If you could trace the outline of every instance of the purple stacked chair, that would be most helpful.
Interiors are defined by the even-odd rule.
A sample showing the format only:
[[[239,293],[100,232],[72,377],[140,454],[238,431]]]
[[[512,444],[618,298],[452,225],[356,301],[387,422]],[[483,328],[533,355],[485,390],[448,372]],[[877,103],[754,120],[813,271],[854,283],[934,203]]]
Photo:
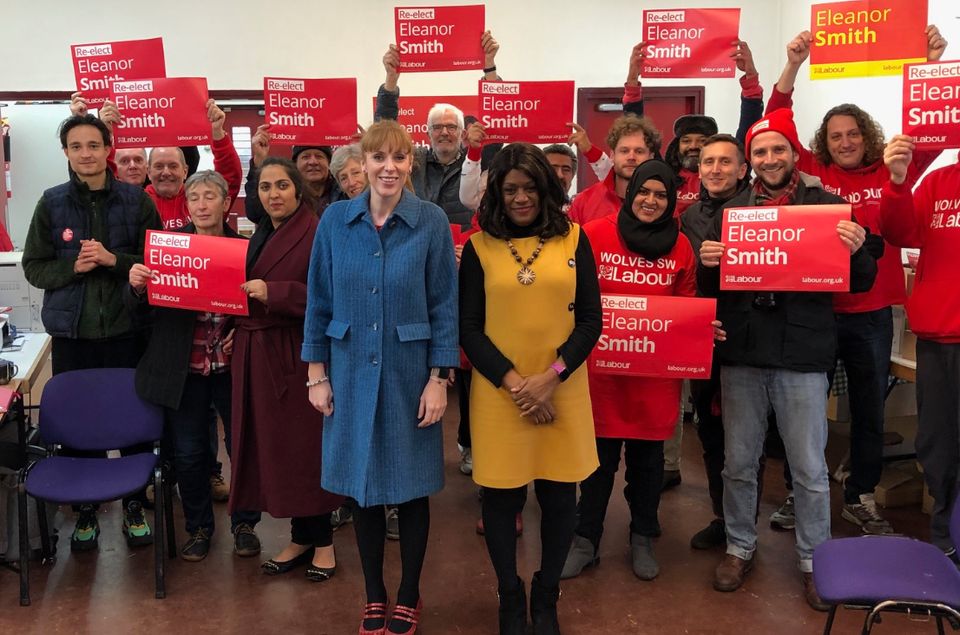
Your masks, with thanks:
[[[862,630],[863,635],[870,632],[874,623],[879,623],[881,612],[888,611],[935,618],[939,635],[944,633],[943,620],[948,620],[954,630],[960,629],[960,572],[954,562],[938,548],[928,543],[906,537],[886,536],[863,536],[828,540],[816,548],[813,557],[814,580],[820,597],[831,605],[824,632],[830,633],[837,608],[841,605],[867,611]],[[960,505],[954,505],[950,526],[953,542],[960,545]]]
[[[80,458],[59,456],[54,453],[27,466],[22,473],[20,495],[25,504],[27,494],[36,498],[42,516],[44,502],[79,505],[112,501],[136,492],[152,482],[155,490],[154,529],[156,598],[165,598],[164,559],[164,536],[166,532],[170,558],[176,555],[171,496],[159,455],[164,421],[163,408],[139,399],[134,386],[134,369],[108,368],[71,371],[56,375],[45,385],[40,409],[39,426],[42,439],[51,447],[61,445],[77,450],[100,451],[119,449],[152,443],[152,451],[113,458]],[[28,561],[21,552],[21,588],[27,591],[20,604],[29,604]],[[20,514],[20,535],[26,534],[26,516]]]

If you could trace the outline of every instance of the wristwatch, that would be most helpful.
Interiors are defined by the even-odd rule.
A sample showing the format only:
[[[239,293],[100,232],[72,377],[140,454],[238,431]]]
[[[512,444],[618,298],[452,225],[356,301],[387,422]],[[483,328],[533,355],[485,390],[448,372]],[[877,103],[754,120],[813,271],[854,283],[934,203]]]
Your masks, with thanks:
[[[570,372],[565,365],[559,362],[553,362],[550,366],[557,374],[561,382],[563,382],[570,376]]]

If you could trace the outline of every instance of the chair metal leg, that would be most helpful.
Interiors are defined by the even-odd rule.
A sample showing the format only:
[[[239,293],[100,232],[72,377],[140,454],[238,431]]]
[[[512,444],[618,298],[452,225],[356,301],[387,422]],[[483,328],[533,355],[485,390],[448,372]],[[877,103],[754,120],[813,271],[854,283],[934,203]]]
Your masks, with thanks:
[[[50,539],[49,525],[44,502],[39,499],[35,499],[38,516],[38,522],[41,535],[41,556],[43,564],[51,560],[54,556],[53,550]]]
[[[154,490],[155,494],[154,519],[155,535],[154,539],[155,575],[155,598],[160,599],[166,598],[164,569],[165,565],[164,550],[164,499],[162,472],[158,464],[154,471]]]
[[[21,478],[18,487],[18,518],[20,581],[20,606],[27,606],[31,605],[29,590],[29,543],[27,513],[27,496],[21,472]]]
[[[945,632],[943,623],[943,619],[941,616],[937,616],[936,620],[937,622],[938,635],[945,635]]]
[[[823,635],[830,635],[835,617],[836,612],[839,605],[834,604],[830,608],[828,614],[827,619],[823,633]]]
[[[173,495],[168,472],[164,469],[163,478],[165,491],[164,494],[164,503],[165,505],[164,514],[166,522],[166,528],[168,557],[172,559],[176,558],[178,554],[173,511]]]
[[[862,628],[861,635],[869,635],[871,631],[874,620],[875,615],[877,612],[877,607],[875,606],[868,610]]]

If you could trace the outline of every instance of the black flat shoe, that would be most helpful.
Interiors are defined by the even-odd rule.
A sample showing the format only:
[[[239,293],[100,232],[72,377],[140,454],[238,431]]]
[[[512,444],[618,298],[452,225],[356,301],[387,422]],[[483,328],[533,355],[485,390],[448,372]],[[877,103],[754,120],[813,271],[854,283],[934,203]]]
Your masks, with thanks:
[[[337,568],[336,566],[328,568],[320,567],[311,564],[306,570],[305,575],[308,580],[315,582],[322,582],[330,579],[335,575]]]
[[[278,575],[289,572],[298,566],[307,562],[311,562],[313,557],[314,549],[309,548],[297,556],[289,560],[283,561],[278,561],[270,559],[261,564],[261,569],[264,574],[269,575]]]

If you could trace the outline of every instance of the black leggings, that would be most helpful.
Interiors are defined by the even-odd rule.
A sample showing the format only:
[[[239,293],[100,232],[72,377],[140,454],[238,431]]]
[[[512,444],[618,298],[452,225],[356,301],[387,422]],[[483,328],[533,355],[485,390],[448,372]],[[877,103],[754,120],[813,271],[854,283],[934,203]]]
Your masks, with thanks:
[[[534,481],[535,494],[541,509],[541,557],[540,580],[544,588],[551,589],[559,586],[560,575],[572,540],[577,519],[576,510],[576,483],[558,482],[538,479]],[[515,589],[518,584],[516,557],[517,540],[515,522],[516,515],[522,511],[527,497],[527,486],[511,489],[483,488],[482,512],[487,548],[498,579],[499,590],[503,592]]]
[[[422,497],[398,505],[398,514],[402,570],[401,581],[397,596],[397,604],[415,608],[419,599],[419,583],[426,550],[430,522],[429,501],[427,497]],[[367,602],[388,602],[383,576],[384,547],[386,535],[386,519],[383,505],[360,507],[354,503],[354,524],[361,563],[365,580]]]

